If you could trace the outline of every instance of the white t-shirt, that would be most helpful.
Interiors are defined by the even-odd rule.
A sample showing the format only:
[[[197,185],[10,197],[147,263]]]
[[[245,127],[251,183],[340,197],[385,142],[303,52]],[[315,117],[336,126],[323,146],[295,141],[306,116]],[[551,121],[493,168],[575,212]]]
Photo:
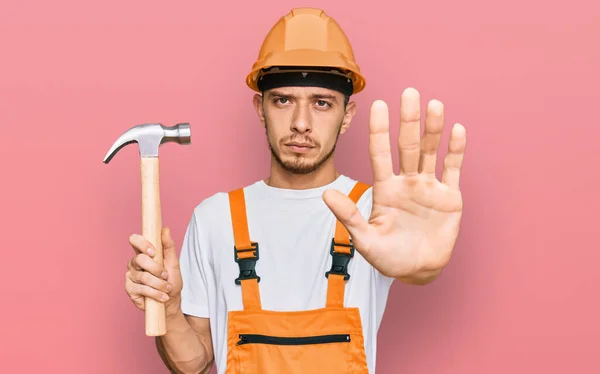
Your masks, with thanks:
[[[262,308],[266,310],[293,311],[322,308],[326,304],[327,280],[325,273],[331,266],[330,244],[335,231],[335,217],[322,198],[322,193],[327,189],[336,189],[347,195],[357,182],[342,174],[333,182],[323,187],[301,190],[291,190],[272,187],[260,180],[244,188],[250,239],[259,243],[259,259],[256,265],[256,272],[261,278],[259,285]],[[186,232],[180,257],[180,263],[183,279],[182,310],[186,314],[210,319],[216,366],[219,374],[225,373],[227,356],[227,311],[243,309],[241,287],[233,283],[239,274],[239,266],[234,260],[234,241],[227,193],[219,192],[209,197],[196,206]],[[377,334],[383,315],[393,278],[385,277],[372,267],[356,250],[355,255],[350,262],[348,270],[351,278],[346,282],[345,307],[359,307],[361,316],[367,360],[370,374],[375,372]],[[369,219],[372,202],[372,188],[368,188],[357,204],[364,218]]]

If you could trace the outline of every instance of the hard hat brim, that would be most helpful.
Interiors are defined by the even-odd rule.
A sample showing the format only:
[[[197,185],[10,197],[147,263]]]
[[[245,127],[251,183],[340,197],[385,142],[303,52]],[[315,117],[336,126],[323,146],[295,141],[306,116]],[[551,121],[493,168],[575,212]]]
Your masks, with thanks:
[[[281,66],[325,67],[330,67],[339,69],[350,72],[349,75],[353,82],[353,95],[363,90],[366,84],[365,79],[361,73],[358,66],[345,58],[342,54],[336,52],[302,49],[280,52],[272,52],[263,59],[259,60],[253,65],[252,70],[246,77],[246,84],[254,91],[260,92],[257,85],[261,70],[267,68]]]

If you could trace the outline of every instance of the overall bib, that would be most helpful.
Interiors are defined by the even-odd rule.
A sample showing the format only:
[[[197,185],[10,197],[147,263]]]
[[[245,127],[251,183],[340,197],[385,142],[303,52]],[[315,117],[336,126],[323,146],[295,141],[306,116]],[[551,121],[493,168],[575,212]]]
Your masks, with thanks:
[[[344,308],[345,281],[350,277],[347,271],[347,266],[354,253],[349,234],[344,226],[336,219],[335,233],[331,244],[332,268],[324,274],[328,283],[326,304],[323,308],[301,311],[274,311],[262,309],[259,288],[260,277],[255,270],[256,262],[259,258],[259,243],[252,241],[249,234],[244,193],[243,188],[229,192],[230,208],[235,242],[234,257],[240,268],[240,275],[234,282],[241,286],[243,310],[228,312],[227,361],[226,374],[342,374],[346,373],[363,374],[368,373],[359,308]],[[356,203],[369,186],[358,181],[348,196]]]

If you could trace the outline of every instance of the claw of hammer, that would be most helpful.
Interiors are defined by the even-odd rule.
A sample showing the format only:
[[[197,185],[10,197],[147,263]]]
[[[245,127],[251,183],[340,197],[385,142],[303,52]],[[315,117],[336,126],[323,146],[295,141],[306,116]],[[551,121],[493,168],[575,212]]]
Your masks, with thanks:
[[[131,143],[137,142],[139,146],[140,157],[158,157],[158,149],[161,144],[168,142],[176,142],[180,144],[189,144],[191,140],[190,126],[189,123],[182,123],[172,126],[165,126],[159,123],[152,123],[139,125],[132,128],[123,133],[114,143],[106,155],[103,162],[107,165],[120,149]]]

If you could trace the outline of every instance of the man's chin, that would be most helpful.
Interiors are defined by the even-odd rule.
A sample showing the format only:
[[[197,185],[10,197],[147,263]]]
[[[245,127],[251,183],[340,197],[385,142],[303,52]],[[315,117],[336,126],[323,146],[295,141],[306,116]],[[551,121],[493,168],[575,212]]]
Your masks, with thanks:
[[[279,165],[286,171],[292,174],[305,175],[316,171],[321,167],[328,157],[324,159],[320,159],[317,151],[316,154],[309,154],[290,152],[285,149],[279,149],[279,153],[272,152],[274,148],[270,147],[272,154]]]
[[[311,162],[299,162],[295,161],[283,160],[282,165],[285,170],[294,174],[307,174],[312,172],[316,170],[315,163]]]

